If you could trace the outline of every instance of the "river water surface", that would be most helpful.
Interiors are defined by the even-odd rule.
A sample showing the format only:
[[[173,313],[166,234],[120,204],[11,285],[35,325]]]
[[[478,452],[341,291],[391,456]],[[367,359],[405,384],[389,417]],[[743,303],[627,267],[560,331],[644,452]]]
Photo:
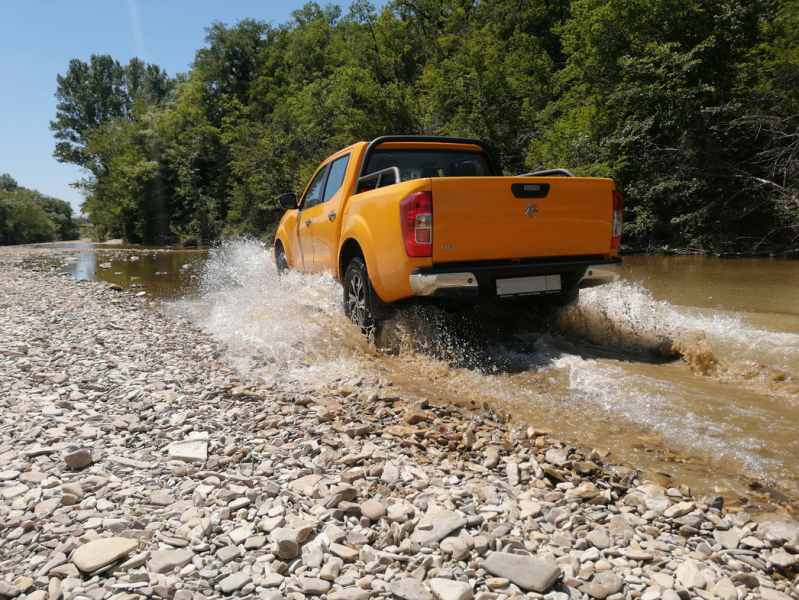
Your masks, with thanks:
[[[786,260],[643,256],[625,256],[626,275],[620,283],[582,291],[579,302],[546,318],[522,304],[473,309],[453,316],[433,307],[401,309],[372,344],[342,315],[340,286],[328,276],[292,273],[278,278],[269,249],[256,242],[234,242],[208,252],[137,248],[106,250],[87,249],[63,267],[77,276],[115,281],[124,287],[145,284],[148,295],[167,299],[170,312],[199,322],[226,343],[235,368],[257,376],[288,378],[306,383],[309,389],[322,388],[332,379],[391,382],[397,396],[484,406],[512,415],[519,427],[530,425],[575,444],[609,453],[610,459],[647,470],[651,478],[687,485],[700,493],[721,492],[731,501],[770,506],[788,496],[799,498],[799,263]]]

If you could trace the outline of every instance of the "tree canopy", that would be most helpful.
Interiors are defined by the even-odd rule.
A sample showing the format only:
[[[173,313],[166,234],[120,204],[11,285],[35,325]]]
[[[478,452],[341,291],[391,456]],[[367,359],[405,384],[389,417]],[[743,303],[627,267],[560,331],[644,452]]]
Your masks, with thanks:
[[[234,25],[212,24],[188,74],[170,78],[158,67],[135,59],[124,67],[108,56],[93,56],[88,64],[74,59],[58,79],[55,157],[87,168],[88,177],[79,183],[87,197],[83,208],[99,235],[153,243],[190,237],[209,240],[231,232],[270,237],[282,213],[275,199],[284,192],[301,190],[320,161],[345,145],[387,134],[429,134],[480,137],[496,147],[506,174],[564,166],[582,175],[613,177],[626,199],[625,243],[641,247],[677,246],[701,251],[786,248],[795,245],[799,231],[799,160],[799,0],[391,0],[379,12],[368,1],[358,0],[347,8],[310,2],[280,26],[247,19]]]

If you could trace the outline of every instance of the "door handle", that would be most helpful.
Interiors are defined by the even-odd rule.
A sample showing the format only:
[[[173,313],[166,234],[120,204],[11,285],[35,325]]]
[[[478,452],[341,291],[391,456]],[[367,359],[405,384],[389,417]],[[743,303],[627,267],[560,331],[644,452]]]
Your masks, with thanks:
[[[312,222],[310,219],[306,220],[305,223],[306,227],[310,227],[310,226]]]
[[[333,221],[334,221],[337,215],[336,212],[332,212],[327,215],[327,217],[331,223]]]

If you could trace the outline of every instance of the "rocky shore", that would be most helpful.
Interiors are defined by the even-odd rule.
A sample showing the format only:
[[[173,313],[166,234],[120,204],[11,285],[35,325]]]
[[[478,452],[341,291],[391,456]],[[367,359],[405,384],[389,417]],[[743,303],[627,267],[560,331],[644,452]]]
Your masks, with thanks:
[[[387,380],[330,381],[325,389],[306,389],[284,378],[250,380],[226,368],[225,350],[197,327],[163,315],[142,296],[110,290],[107,284],[72,281],[49,273],[18,269],[15,255],[0,255],[0,597],[37,600],[172,598],[179,600],[222,598],[353,600],[396,597],[405,600],[559,600],[591,598],[615,600],[764,599],[798,598],[799,523],[781,516],[727,511],[719,497],[692,498],[682,489],[647,481],[639,473],[604,462],[600,454],[568,446],[533,428],[513,429],[488,410],[478,413],[455,406],[431,406],[422,398],[398,397]]]

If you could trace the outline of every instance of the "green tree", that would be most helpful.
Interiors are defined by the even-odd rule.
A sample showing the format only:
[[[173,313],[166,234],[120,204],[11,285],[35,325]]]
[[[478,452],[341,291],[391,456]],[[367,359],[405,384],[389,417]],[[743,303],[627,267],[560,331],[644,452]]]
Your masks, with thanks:
[[[0,175],[0,191],[12,192],[17,189],[18,185],[17,181],[12,178],[8,173]]]
[[[748,99],[740,90],[752,85],[751,56],[762,41],[761,17],[767,14],[765,5],[757,2],[694,0],[579,0],[572,3],[572,18],[563,26],[563,44],[568,57],[567,67],[558,75],[561,97],[550,105],[539,121],[539,142],[531,143],[530,162],[548,166],[573,162],[583,174],[613,176],[628,199],[628,239],[644,245],[674,244],[702,250],[751,246],[764,242],[779,244],[791,243],[785,220],[791,218],[774,200],[768,189],[758,183],[757,157],[766,140],[743,133],[740,117]]]
[[[0,191],[0,245],[4,245],[49,242],[56,238],[56,228],[41,204],[37,200],[37,195],[34,191],[19,187],[10,192]]]
[[[66,75],[58,77],[56,120],[50,124],[57,142],[54,156],[61,162],[69,162],[84,167],[89,173],[89,177],[77,183],[88,195],[84,207],[98,237],[120,236],[130,241],[166,241],[169,236],[169,216],[164,204],[169,202],[169,192],[159,160],[159,148],[151,142],[153,137],[149,128],[153,111],[164,107],[177,83],[158,67],[135,58],[123,67],[109,56],[93,56],[89,63],[72,59]]]

